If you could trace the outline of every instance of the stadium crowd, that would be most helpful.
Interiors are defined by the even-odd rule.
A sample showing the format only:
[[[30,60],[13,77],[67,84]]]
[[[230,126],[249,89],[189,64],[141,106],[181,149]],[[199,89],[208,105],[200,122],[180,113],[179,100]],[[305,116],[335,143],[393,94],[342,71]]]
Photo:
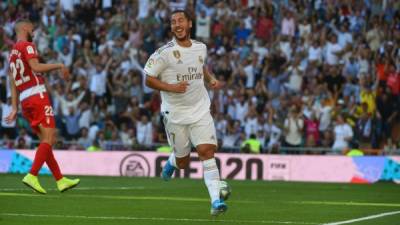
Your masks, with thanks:
[[[169,29],[169,12],[178,9],[187,9],[193,16],[192,37],[206,43],[208,47],[207,67],[225,84],[223,90],[209,91],[212,102],[211,110],[214,116],[218,139],[223,150],[237,152],[244,149],[249,140],[255,140],[261,147],[254,150],[250,145],[250,152],[284,152],[282,147],[327,148],[333,153],[339,153],[348,148],[374,149],[388,146],[399,147],[400,95],[400,0],[282,0],[233,0],[223,1],[201,0],[141,0],[135,1],[119,0],[46,0],[1,1],[0,32],[0,74],[1,82],[0,92],[2,119],[0,148],[30,148],[35,138],[26,121],[20,115],[15,124],[5,124],[4,118],[10,110],[10,100],[7,96],[8,51],[13,43],[13,26],[15,21],[22,17],[31,19],[37,25],[34,41],[44,62],[61,62],[70,67],[71,81],[63,81],[57,72],[46,75],[59,130],[59,149],[119,150],[124,149],[154,149],[153,145],[157,143],[167,143],[160,113],[160,94],[146,87],[143,82],[143,67],[150,54],[172,38]]]

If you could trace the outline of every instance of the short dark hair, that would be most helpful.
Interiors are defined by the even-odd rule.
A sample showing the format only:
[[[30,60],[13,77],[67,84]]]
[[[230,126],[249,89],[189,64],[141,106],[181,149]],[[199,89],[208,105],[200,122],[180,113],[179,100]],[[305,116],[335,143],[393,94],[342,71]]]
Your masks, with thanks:
[[[24,23],[32,23],[32,21],[27,18],[22,18],[18,19],[15,23],[15,24]]]
[[[24,18],[20,18],[22,19],[18,19],[15,23],[15,25],[14,29],[16,33],[16,30],[19,24],[24,23],[28,23],[33,24],[32,21],[28,20],[30,19]]]
[[[192,21],[193,20],[191,16],[188,12],[189,11],[187,11],[183,9],[177,9],[173,11],[173,13],[172,11],[170,15],[172,18],[172,15],[179,13],[183,13],[187,20],[188,19],[190,21]]]

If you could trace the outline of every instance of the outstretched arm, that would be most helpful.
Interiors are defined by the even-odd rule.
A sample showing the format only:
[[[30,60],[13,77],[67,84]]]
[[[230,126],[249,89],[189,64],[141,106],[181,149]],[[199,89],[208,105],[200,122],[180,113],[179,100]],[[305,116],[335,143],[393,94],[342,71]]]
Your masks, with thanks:
[[[58,64],[48,64],[40,63],[38,59],[36,58],[32,58],[28,60],[29,65],[35,73],[36,72],[40,73],[47,72],[58,69],[62,69],[63,66],[64,68],[64,65],[60,63]]]
[[[36,58],[32,58],[28,60],[28,63],[31,68],[34,72],[42,73],[47,72],[54,70],[61,69],[62,74],[65,80],[66,79],[67,79],[69,75],[69,73],[68,69],[64,66],[65,65],[60,63],[56,64],[48,64],[40,63],[38,59]]]
[[[10,82],[11,94],[12,110],[9,115],[5,118],[7,124],[8,123],[12,123],[16,118],[18,110],[18,99],[19,95],[15,84],[14,79],[10,74]]]

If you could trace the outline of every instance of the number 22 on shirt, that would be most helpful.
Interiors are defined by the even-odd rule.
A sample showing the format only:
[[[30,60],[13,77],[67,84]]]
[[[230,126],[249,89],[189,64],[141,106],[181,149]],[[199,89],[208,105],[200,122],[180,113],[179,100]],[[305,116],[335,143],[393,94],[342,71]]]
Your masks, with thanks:
[[[30,77],[28,76],[24,76],[24,73],[25,69],[23,61],[21,59],[17,58],[15,62],[11,62],[10,65],[10,69],[13,77],[15,81],[15,85],[18,86],[30,80]],[[19,75],[19,77],[16,76]]]

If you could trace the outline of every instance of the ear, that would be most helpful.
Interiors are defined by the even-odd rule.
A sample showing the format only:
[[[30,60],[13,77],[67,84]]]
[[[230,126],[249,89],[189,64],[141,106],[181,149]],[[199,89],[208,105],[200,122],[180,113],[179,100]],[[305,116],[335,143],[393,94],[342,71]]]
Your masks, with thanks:
[[[189,23],[189,28],[192,28],[192,20],[190,20]]]

